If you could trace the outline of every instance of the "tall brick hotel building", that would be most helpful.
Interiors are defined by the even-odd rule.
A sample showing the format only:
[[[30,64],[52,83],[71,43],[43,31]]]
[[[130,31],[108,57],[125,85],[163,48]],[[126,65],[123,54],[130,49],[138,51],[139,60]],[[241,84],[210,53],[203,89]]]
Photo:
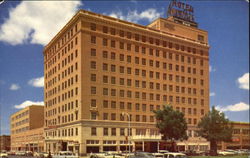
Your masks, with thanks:
[[[45,150],[54,152],[62,150],[71,150],[83,154],[92,152],[128,150],[129,144],[131,150],[157,151],[157,149],[163,149],[168,145],[161,141],[161,136],[155,126],[156,121],[152,110],[161,109],[165,105],[171,105],[175,109],[184,112],[188,125],[188,140],[177,143],[179,150],[192,149],[208,150],[209,142],[196,136],[196,126],[201,117],[209,111],[209,56],[208,33],[198,28],[198,24],[194,22],[185,20],[172,16],[157,19],[148,25],[144,26],[83,10],[80,10],[44,48],[44,67],[45,85],[44,89],[45,103]]]

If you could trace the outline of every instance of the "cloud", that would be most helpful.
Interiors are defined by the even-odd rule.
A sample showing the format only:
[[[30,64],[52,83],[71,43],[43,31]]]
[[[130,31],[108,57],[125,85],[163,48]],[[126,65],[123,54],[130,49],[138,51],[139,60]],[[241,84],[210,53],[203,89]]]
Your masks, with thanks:
[[[22,103],[18,105],[14,105],[15,108],[17,109],[21,109],[31,105],[44,105],[44,102],[42,101],[33,101],[27,100]]]
[[[34,87],[44,87],[44,77],[38,77],[40,78],[35,78],[28,81],[28,84]]]
[[[21,88],[20,87],[18,84],[11,84],[10,89],[9,87],[10,90],[15,91]]]
[[[209,72],[215,72],[216,70],[217,69],[213,68],[210,64],[209,67]]]
[[[44,45],[48,43],[55,35],[70,19],[75,13],[78,9],[81,4],[81,1],[33,1],[35,2],[29,1],[23,1],[15,7],[9,10],[9,16],[0,27],[0,41],[2,41],[14,45],[28,43],[36,44],[40,44]]]
[[[249,73],[245,73],[245,74],[237,79],[238,85],[239,83],[239,88],[242,89],[250,90],[249,89]]]
[[[217,94],[215,92],[211,92],[210,95],[210,97],[215,96]]]
[[[108,14],[106,13],[102,13],[112,17],[122,19],[120,20],[124,20],[136,23],[141,20],[146,20],[150,22],[158,18],[162,15],[163,15],[163,12],[159,12],[155,9],[154,8],[150,8],[148,9],[143,11],[139,13],[137,10],[129,11],[128,11],[126,15],[124,14],[120,11],[114,11]]]
[[[239,102],[241,103],[237,103],[233,105],[221,106],[217,106],[216,109],[223,112],[227,111],[236,112],[241,111],[245,111],[249,110],[249,104],[243,103],[245,102]]]

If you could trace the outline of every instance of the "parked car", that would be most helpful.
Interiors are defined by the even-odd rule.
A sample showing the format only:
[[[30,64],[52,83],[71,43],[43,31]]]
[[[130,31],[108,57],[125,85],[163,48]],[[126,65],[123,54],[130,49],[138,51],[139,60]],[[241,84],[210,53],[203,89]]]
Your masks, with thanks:
[[[17,151],[16,154],[18,156],[26,156],[26,152],[24,151]]]
[[[69,151],[60,151],[56,154],[52,155],[52,158],[78,158],[78,156],[76,156],[73,152]]]
[[[154,157],[151,153],[145,152],[135,152],[134,155],[129,155],[128,158],[154,158]]]
[[[117,153],[107,153],[107,155],[106,153],[104,157],[107,158],[125,158],[125,156],[121,154]]]
[[[33,156],[33,152],[31,151],[25,151],[25,156]]]
[[[153,158],[164,158],[164,154],[162,153],[153,153],[151,154],[155,157]]]
[[[16,155],[16,152],[14,151],[10,151],[6,153],[9,155]]]
[[[228,156],[229,155],[235,155],[235,153],[230,151],[220,150],[216,152],[218,153],[218,155]]]
[[[183,153],[179,153],[169,152],[170,153],[165,153],[164,156],[164,158],[187,158],[187,155]]]
[[[48,154],[49,153],[43,152],[35,152],[34,155],[35,157],[40,158],[47,158]]]
[[[159,150],[158,153],[162,153],[162,154],[170,152],[167,150]]]
[[[8,155],[6,151],[1,151],[0,154],[0,158],[8,158]]]
[[[90,153],[89,157],[92,158],[104,158],[105,154],[105,152],[101,152],[99,153]]]

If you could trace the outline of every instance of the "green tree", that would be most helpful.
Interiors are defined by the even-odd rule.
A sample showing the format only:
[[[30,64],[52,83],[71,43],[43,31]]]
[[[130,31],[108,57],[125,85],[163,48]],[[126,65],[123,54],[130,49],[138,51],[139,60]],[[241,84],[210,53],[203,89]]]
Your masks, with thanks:
[[[162,110],[158,110],[154,111],[155,115],[157,121],[156,126],[159,130],[162,135],[163,135],[162,139],[168,141],[166,140],[171,141],[172,145],[172,151],[175,151],[175,141],[178,140],[186,140],[187,138],[186,129],[187,131],[187,125],[186,121],[182,112],[176,111],[170,106],[166,105]]]
[[[202,118],[198,125],[199,130],[197,131],[200,136],[206,138],[209,142],[210,140],[210,146],[211,154],[216,155],[217,155],[217,142],[220,141],[230,141],[232,137],[232,126],[229,121],[230,120],[226,119],[224,113],[221,112],[215,109],[215,107],[212,107],[212,110]]]

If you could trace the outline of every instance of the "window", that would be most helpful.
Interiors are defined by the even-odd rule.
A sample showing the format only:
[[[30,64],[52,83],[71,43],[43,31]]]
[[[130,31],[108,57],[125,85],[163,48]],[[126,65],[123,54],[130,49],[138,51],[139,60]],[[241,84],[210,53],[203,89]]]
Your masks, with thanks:
[[[111,101],[111,108],[115,109],[116,107],[116,101]]]
[[[103,101],[103,106],[104,108],[108,108],[108,101],[106,100]]]
[[[127,38],[130,39],[131,39],[132,35],[131,32],[127,32]],[[121,36],[123,37],[124,36],[124,32],[122,32],[124,31],[120,32]],[[123,36],[122,36],[122,35],[123,35]]]
[[[111,84],[116,84],[116,77],[113,77],[112,75],[111,80]]]
[[[124,73],[124,66],[120,66],[120,73]]]
[[[103,128],[103,136],[108,136],[108,128]]]
[[[124,102],[120,102],[120,109],[124,109],[125,105],[125,103]]]
[[[111,128],[111,134],[112,136],[116,136],[116,128]]]
[[[108,113],[103,113],[103,120],[108,120]]]
[[[142,54],[146,54],[146,48],[144,47],[142,47]]]
[[[115,41],[113,40],[111,40],[111,47],[115,48]]]
[[[116,120],[116,114],[115,113],[111,113],[111,120]]]
[[[116,30],[113,28],[110,29],[111,35],[115,35],[116,34]]]
[[[92,85],[91,90],[91,94],[96,94],[96,87],[93,87]]]
[[[91,112],[91,120],[96,120],[97,118],[97,113],[95,112]]]
[[[200,35],[198,35],[197,39],[198,37],[198,41],[200,41],[204,42],[204,36]]]
[[[108,88],[103,88],[103,95],[108,95]]]
[[[142,111],[144,111],[145,113],[146,109],[146,104],[142,104]]]
[[[116,96],[116,89],[111,89],[111,96]]]
[[[132,103],[128,102],[127,105],[127,109],[130,110],[132,109]]]
[[[108,27],[104,26],[103,27],[103,33],[108,33]]]
[[[119,36],[124,37],[124,31],[120,30],[119,35]],[[130,37],[131,39],[131,36]]]
[[[127,50],[130,51],[131,51],[131,44],[128,43],[127,46]]]
[[[91,81],[96,81],[96,74],[91,74]]]
[[[124,128],[120,128],[120,136],[125,136],[125,129]]]
[[[140,115],[136,115],[136,122],[140,122]]]
[[[151,47],[149,50],[149,55],[153,55],[152,56],[154,55],[153,50]]]
[[[111,65],[111,72],[116,72],[116,65]]]
[[[95,36],[91,36],[91,43],[96,44],[96,37]]]
[[[95,99],[91,99],[91,107],[96,107],[96,100]]]
[[[130,63],[131,63],[131,56],[127,56],[127,62]]]
[[[96,128],[97,127],[92,127],[91,130],[91,134],[92,136],[96,136],[97,135]]]
[[[96,31],[96,24],[92,23],[90,25],[90,29],[94,31]]]
[[[143,115],[142,118],[142,122],[146,122],[147,121],[146,116],[147,115]]]
[[[91,69],[96,69],[96,62],[95,61],[91,61]]]
[[[124,61],[124,54],[120,54],[120,61]]]
[[[103,76],[103,83],[108,83],[108,76]]]
[[[108,71],[108,64],[104,63],[103,64],[103,69],[104,71]]]
[[[107,46],[108,44],[108,40],[105,38],[103,38],[103,46]]]
[[[103,51],[103,58],[108,58],[108,52],[107,51]]]
[[[115,60],[116,58],[116,54],[113,52],[111,52],[111,59]]]
[[[91,56],[96,56],[96,49],[91,49]]]

